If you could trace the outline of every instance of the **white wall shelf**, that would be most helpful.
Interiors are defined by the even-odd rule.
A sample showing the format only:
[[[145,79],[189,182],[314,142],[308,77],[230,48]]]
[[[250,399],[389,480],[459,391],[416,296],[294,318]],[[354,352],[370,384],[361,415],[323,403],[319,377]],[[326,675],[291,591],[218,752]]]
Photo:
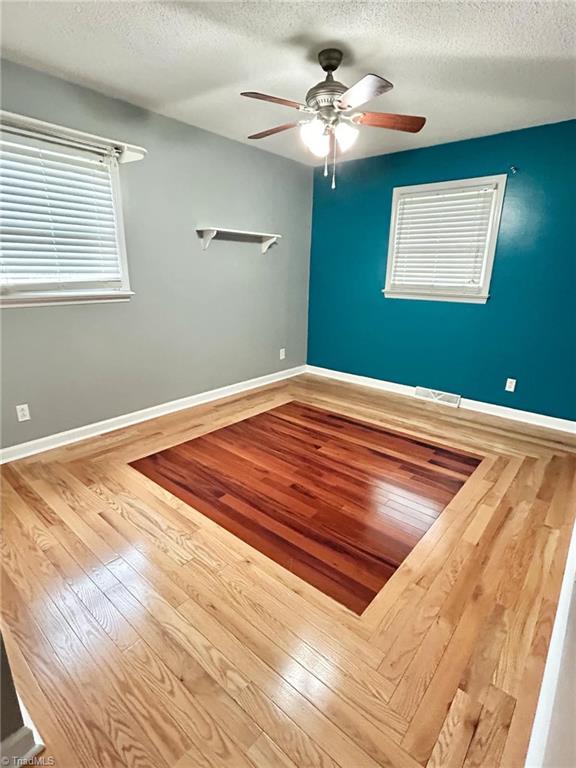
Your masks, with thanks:
[[[260,243],[261,247],[261,253],[265,254],[271,246],[278,242],[282,236],[279,234],[237,230],[211,226],[213,227],[197,227],[196,231],[198,235],[202,240],[202,246],[203,250],[207,249],[214,238],[229,240],[233,241],[254,242]]]

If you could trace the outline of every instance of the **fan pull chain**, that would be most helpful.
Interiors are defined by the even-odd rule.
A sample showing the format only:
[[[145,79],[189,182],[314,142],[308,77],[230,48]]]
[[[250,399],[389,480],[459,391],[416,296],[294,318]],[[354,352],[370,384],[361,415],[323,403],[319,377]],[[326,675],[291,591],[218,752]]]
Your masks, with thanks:
[[[336,138],[333,134],[333,159],[332,176],[331,189],[336,189]]]
[[[328,153],[325,157],[324,170],[324,177],[327,177],[328,175]]]

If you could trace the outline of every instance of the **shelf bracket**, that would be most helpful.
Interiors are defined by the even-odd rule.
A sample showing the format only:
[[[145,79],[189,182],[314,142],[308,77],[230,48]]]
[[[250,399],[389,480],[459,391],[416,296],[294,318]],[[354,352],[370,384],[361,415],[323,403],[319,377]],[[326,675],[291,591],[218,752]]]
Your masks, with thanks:
[[[266,239],[263,239],[261,245],[261,253],[264,254],[268,251],[271,246],[278,242],[279,237],[275,235]]]
[[[217,229],[205,229],[202,233],[202,246],[203,250],[206,250],[216,235],[218,231]]]

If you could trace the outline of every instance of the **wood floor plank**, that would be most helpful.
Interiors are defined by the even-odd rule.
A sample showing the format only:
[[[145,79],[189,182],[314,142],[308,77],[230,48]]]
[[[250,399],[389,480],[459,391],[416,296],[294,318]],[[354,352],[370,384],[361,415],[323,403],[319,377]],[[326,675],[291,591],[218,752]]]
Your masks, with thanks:
[[[406,750],[418,761],[424,764],[428,761],[438,738],[444,719],[458,688],[458,684],[471,653],[472,648],[487,609],[486,602],[477,591],[472,597],[457,628],[452,636],[432,679],[421,700],[402,743]]]
[[[427,764],[427,768],[461,768],[465,759],[480,717],[481,705],[459,688],[454,697],[431,756]]]
[[[403,662],[404,671],[389,701],[390,707],[407,721],[411,721],[423,695],[431,681],[435,671],[453,634],[454,626],[442,617],[436,617],[425,636],[421,640],[417,651],[412,658],[412,662]]]
[[[531,732],[531,725],[535,714],[542,677],[546,660],[547,650],[551,635],[555,612],[553,603],[545,599],[541,604],[537,624],[532,639],[532,643],[522,676],[521,683],[518,688],[518,696],[499,764],[503,767],[524,765]]]
[[[342,768],[342,764],[334,760],[315,740],[311,738],[306,728],[302,728],[292,719],[276,704],[267,697],[255,685],[251,684],[238,694],[237,700],[247,713],[258,725],[270,740],[298,766],[309,766],[313,768]]]
[[[435,627],[435,641],[426,645],[430,648],[435,646],[439,634],[450,637],[452,631],[457,622],[452,622],[444,612],[441,622],[435,623],[437,617],[446,600],[454,589],[461,574],[466,572],[465,567],[472,559],[475,553],[474,547],[463,540],[431,586],[423,596],[416,609],[413,604],[406,607],[407,616],[402,630],[397,636],[393,636],[394,631],[389,628],[388,633],[391,637],[382,663],[379,669],[380,674],[395,687],[399,685],[425,637],[431,628]],[[396,699],[398,704],[402,695],[401,691]],[[384,642],[385,632],[380,642]]]
[[[509,613],[503,605],[496,603],[482,629],[467,666],[460,681],[460,689],[468,694],[471,700],[482,703],[490,685],[502,651],[508,632]]]
[[[160,707],[165,707],[192,740],[193,744],[209,759],[213,758],[218,761],[218,765],[226,765],[236,768],[250,768],[250,762],[241,746],[236,743],[233,730],[228,732],[210,716],[181,683],[177,680],[159,657],[149,650],[141,639],[123,654],[136,674],[144,681]]]
[[[498,663],[493,676],[494,685],[514,697],[517,695],[517,691],[530,649],[537,622],[543,595],[543,587],[546,583],[546,576],[550,570],[558,544],[558,531],[542,527],[538,533],[531,563],[507,631]]]
[[[515,699],[499,689],[492,686],[488,692],[480,714],[479,720],[470,744],[464,763],[464,768],[481,768],[487,765],[498,765],[505,743],[516,703]]]
[[[269,768],[274,765],[278,768],[298,768],[296,764],[269,738],[267,734],[263,734],[248,750],[247,754],[255,768]]]

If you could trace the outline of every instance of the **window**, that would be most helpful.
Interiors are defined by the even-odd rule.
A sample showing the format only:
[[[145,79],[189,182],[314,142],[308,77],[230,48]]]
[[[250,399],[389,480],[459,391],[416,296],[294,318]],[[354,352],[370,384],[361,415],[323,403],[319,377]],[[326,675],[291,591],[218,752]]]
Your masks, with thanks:
[[[3,306],[18,306],[40,303],[44,304],[126,299],[130,296],[122,220],[117,153],[111,146],[95,148],[77,141],[63,140],[60,146],[55,138],[22,131],[11,136],[10,129],[4,129],[0,142],[0,186],[1,196],[0,235],[0,277],[1,301]]]
[[[488,297],[490,281],[507,175],[496,176],[395,188],[393,196],[385,291],[385,297],[396,298],[457,301],[485,303]]]

